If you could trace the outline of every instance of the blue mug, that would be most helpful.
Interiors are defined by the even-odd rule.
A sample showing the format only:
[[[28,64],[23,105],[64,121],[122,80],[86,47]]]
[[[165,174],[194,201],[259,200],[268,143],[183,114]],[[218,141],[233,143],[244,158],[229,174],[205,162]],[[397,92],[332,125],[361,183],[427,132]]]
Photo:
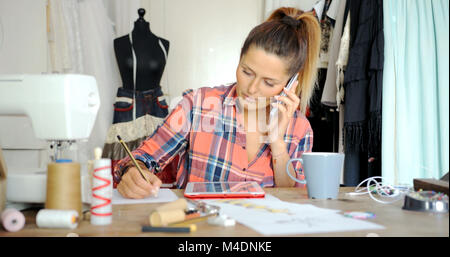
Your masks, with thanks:
[[[343,164],[345,155],[341,153],[313,152],[306,153],[303,153],[302,158],[295,158],[288,161],[286,165],[286,171],[290,178],[299,183],[307,185],[308,197],[315,199],[336,199],[338,195]],[[301,162],[303,171],[301,174],[303,174],[306,180],[300,180],[291,175],[288,168],[293,161],[297,161]]]

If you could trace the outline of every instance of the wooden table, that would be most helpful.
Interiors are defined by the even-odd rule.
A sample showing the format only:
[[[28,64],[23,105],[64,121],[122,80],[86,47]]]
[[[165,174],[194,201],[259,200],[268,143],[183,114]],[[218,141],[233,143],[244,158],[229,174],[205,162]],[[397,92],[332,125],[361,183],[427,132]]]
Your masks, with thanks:
[[[386,229],[373,231],[365,230],[361,231],[290,235],[288,236],[330,237],[352,237],[379,236],[383,237],[400,236],[449,237],[449,217],[448,213],[443,214],[419,212],[402,210],[403,200],[390,204],[377,203],[367,195],[357,196],[349,196],[344,193],[354,191],[354,188],[346,187],[341,187],[338,199],[328,200],[308,199],[306,189],[298,188],[265,188],[266,192],[285,201],[299,203],[309,203],[319,207],[334,209],[338,209],[342,211],[367,211],[376,214],[375,218],[369,221],[382,225]],[[35,223],[36,211],[25,211],[26,225],[24,229],[13,233],[0,229],[0,237],[8,236],[21,237],[64,237],[69,234],[84,237],[104,236],[109,237],[119,237],[123,236],[142,237],[154,236],[161,237],[169,236],[188,237],[261,237],[259,233],[243,225],[238,223],[233,227],[223,227],[211,226],[205,221],[197,223],[197,231],[189,234],[159,233],[141,233],[141,225],[148,225],[148,216],[160,203],[152,204],[118,205],[113,205],[113,224],[105,226],[94,226],[86,219],[81,221],[76,229],[46,229],[38,228]],[[184,190],[173,190],[181,198]]]

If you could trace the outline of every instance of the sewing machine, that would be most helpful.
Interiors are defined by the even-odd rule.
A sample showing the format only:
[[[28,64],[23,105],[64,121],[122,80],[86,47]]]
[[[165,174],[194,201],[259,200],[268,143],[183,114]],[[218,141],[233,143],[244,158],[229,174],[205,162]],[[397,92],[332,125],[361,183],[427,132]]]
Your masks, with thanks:
[[[27,116],[31,122],[31,126],[35,137],[48,143],[49,147],[48,151],[49,161],[59,159],[63,147],[74,144],[79,140],[88,139],[94,125],[100,104],[99,95],[95,78],[91,76],[75,74],[53,74],[33,75],[22,74],[18,75],[0,75],[0,116]],[[8,165],[8,171],[6,187],[6,200],[12,202],[39,203],[45,202],[46,194],[46,167],[16,168],[12,165]],[[82,179],[82,191],[90,185],[86,174]],[[28,135],[12,134],[18,138]],[[20,155],[14,163],[19,159],[28,157]]]

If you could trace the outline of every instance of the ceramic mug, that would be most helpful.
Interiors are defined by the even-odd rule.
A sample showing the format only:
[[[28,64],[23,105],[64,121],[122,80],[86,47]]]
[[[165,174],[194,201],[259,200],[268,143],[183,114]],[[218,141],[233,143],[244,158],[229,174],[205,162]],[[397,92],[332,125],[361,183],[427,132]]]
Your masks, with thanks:
[[[344,154],[340,153],[316,152],[309,152],[307,153],[303,153],[302,158],[295,158],[288,161],[286,167],[286,171],[290,178],[299,183],[306,184],[309,198],[320,199],[336,199],[338,195],[342,169],[344,161]],[[293,161],[298,161],[302,163],[305,180],[299,180],[291,175],[288,168]]]

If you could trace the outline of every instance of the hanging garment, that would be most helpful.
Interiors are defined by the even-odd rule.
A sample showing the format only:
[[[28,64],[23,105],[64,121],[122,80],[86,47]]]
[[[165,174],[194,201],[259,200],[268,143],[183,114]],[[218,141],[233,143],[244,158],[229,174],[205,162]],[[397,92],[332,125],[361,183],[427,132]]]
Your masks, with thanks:
[[[336,100],[337,106],[339,110],[344,110],[340,107],[344,100],[345,93],[344,86],[344,75],[348,61],[349,50],[350,42],[350,14],[347,18],[344,29],[341,39],[339,52],[338,57],[336,63]]]
[[[337,83],[336,85],[337,70],[336,63],[338,59],[343,27],[344,27],[344,13],[346,5],[346,0],[333,0],[330,6],[330,11],[334,6],[336,16],[334,17],[335,21],[335,24],[329,48],[329,57],[328,62],[327,73],[325,82],[324,89],[321,100],[322,104],[332,107],[338,107],[337,97],[336,99],[337,91]]]
[[[130,150],[136,149],[148,136],[152,135],[159,125],[163,123],[164,119],[168,114],[168,104],[162,99],[163,93],[160,86],[150,90],[140,91],[136,91],[136,83],[137,63],[131,35],[131,32],[129,36],[133,59],[133,90],[120,87],[117,92],[116,99],[114,106],[114,112],[113,123],[108,131],[103,151],[102,157],[111,159],[113,166],[120,160],[128,156],[126,151],[116,138],[119,135],[127,145]],[[167,54],[165,49],[160,41],[160,45],[165,55],[167,60]],[[159,176],[166,176],[167,174],[162,172]],[[173,180],[170,176],[169,180]],[[166,179],[164,182],[169,182]]]
[[[71,71],[72,67],[69,44],[68,35],[69,33],[68,28],[71,26],[66,26],[64,19],[65,14],[68,13],[67,10],[63,10],[63,1],[50,0],[47,9],[49,17],[48,18],[49,22],[48,27],[48,35],[49,65],[52,72],[58,72],[62,73],[64,72]]]
[[[383,175],[387,183],[395,185],[413,185],[413,178],[430,178],[439,179],[449,171],[449,0],[441,0],[425,1],[421,0],[384,0],[385,39],[386,39],[383,85],[383,128],[382,149],[383,161],[382,165]]]
[[[335,111],[335,107],[330,107],[322,104],[321,101],[326,75],[327,77],[327,69],[319,69],[318,71],[316,83],[309,105],[309,112],[307,117],[315,134],[320,136],[315,137],[314,144],[312,150],[314,152],[338,152],[338,121],[339,113]]]
[[[313,8],[313,12],[318,20],[321,28],[321,36],[319,57],[318,68],[327,68],[329,56],[328,52],[329,52],[330,41],[332,37],[335,20],[329,16],[335,17],[337,15],[335,14],[336,8],[334,3],[331,11],[334,13],[328,12],[332,4],[332,0],[322,0],[317,2]]]
[[[384,46],[383,23],[383,4],[382,0],[365,1],[353,0],[348,0],[350,17],[351,15],[350,32],[350,46],[349,57],[344,79],[345,97],[344,138],[345,142],[346,162],[350,161],[350,153],[355,155],[356,159],[365,160],[367,161],[361,161],[360,165],[351,165],[347,162],[347,167],[354,167],[344,171],[344,173],[361,174],[357,167],[360,166],[373,166],[380,167],[379,163],[381,158],[381,110]],[[371,175],[381,175],[381,169],[370,171]],[[360,180],[364,179],[368,174],[362,174]]]

